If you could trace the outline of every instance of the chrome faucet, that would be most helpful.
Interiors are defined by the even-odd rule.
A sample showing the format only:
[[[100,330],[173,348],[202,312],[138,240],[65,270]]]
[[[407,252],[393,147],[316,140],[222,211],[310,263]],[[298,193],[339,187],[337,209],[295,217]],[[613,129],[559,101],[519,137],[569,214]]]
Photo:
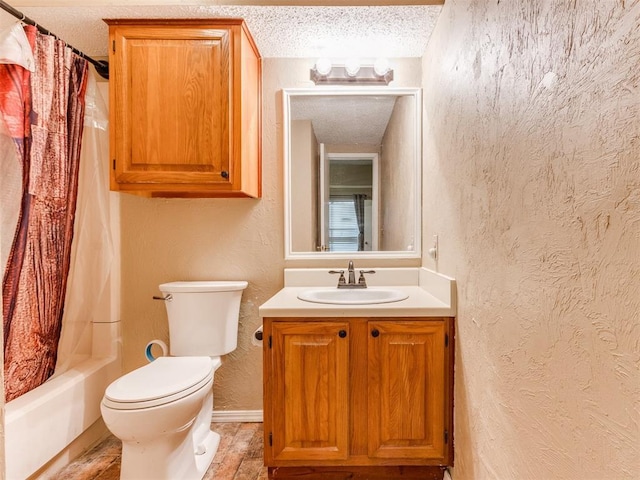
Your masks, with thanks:
[[[327,273],[334,274],[340,274],[338,281],[337,288],[347,288],[351,289],[358,288],[367,288],[366,280],[365,279],[364,274],[374,274],[376,270],[367,270],[369,271],[361,270],[359,272],[359,278],[356,284],[355,271],[353,261],[350,260],[348,264],[348,283],[344,275],[344,270],[331,270]]]
[[[353,261],[350,260],[348,264],[348,285],[355,285],[355,277],[354,266]]]

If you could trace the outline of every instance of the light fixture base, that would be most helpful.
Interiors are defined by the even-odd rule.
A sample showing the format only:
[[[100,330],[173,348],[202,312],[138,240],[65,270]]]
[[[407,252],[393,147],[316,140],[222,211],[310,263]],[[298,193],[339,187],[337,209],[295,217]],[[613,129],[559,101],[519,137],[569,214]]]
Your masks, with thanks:
[[[362,66],[359,70],[356,75],[352,76],[348,75],[344,66],[334,66],[327,75],[320,75],[314,67],[310,71],[310,79],[317,85],[346,85],[350,84],[355,85],[388,85],[393,79],[393,70],[391,69],[382,76],[378,76],[375,72],[373,66]]]

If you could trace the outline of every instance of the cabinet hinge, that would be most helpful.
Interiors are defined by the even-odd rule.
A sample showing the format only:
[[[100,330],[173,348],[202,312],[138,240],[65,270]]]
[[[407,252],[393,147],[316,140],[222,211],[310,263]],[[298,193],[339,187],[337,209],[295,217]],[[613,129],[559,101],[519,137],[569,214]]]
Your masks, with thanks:
[[[116,168],[116,161],[117,160],[113,159],[112,164],[112,169],[115,170]]]
[[[448,430],[445,430],[444,433],[444,443],[447,444],[448,444]]]
[[[269,434],[269,445],[272,446],[273,444],[273,435],[271,431]]]
[[[114,54],[116,50],[116,43],[114,39],[112,42],[112,50]]]
[[[269,338],[268,345],[271,350],[272,347],[272,337],[270,334]]]

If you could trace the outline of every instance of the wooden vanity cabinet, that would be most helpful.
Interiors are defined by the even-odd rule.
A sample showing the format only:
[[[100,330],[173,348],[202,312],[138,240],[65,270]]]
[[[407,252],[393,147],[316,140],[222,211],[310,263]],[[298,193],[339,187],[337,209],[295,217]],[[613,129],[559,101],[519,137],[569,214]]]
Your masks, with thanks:
[[[349,323],[342,321],[322,322],[273,322],[271,329],[271,369],[269,377],[271,381],[272,426],[269,437],[270,449],[275,459],[287,461],[322,460],[346,460],[348,455],[349,410],[347,406],[349,397]]]
[[[189,19],[173,20],[151,19],[119,19],[104,21],[109,24],[110,98],[111,189],[145,196],[184,197],[261,197],[261,58],[244,21],[240,19]]]
[[[437,476],[443,466],[453,464],[452,419],[453,347],[453,318],[280,318],[264,318],[264,400],[265,462],[272,478],[320,478],[326,469],[356,472],[369,468],[386,478],[411,478],[407,472],[414,471],[418,478],[429,478],[429,472]]]

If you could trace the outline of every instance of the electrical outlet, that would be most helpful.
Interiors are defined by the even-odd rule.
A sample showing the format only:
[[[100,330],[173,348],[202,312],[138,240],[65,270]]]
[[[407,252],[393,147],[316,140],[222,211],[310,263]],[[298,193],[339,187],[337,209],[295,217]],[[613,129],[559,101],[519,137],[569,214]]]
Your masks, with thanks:
[[[435,260],[437,261],[438,257],[438,235],[433,235],[433,243],[431,248],[429,248],[428,252],[431,257]]]

